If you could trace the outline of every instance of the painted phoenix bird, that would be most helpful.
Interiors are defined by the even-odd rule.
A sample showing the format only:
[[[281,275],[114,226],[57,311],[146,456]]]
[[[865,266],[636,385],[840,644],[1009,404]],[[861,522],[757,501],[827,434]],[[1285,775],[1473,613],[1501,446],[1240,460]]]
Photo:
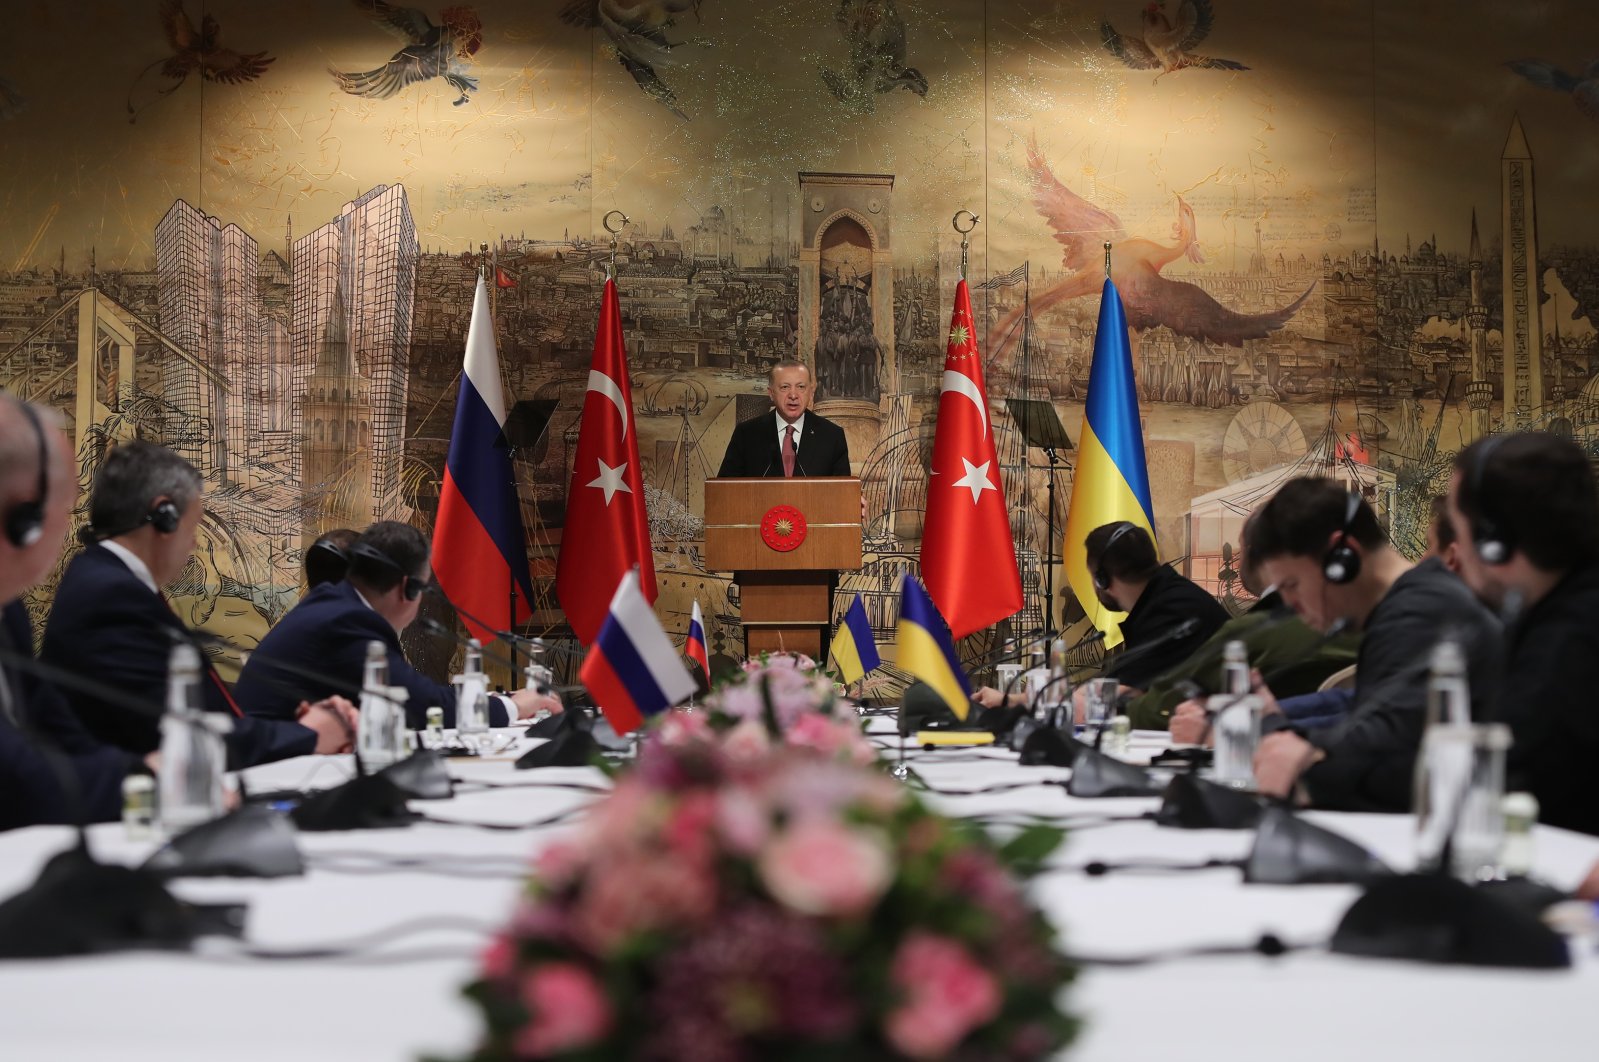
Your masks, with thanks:
[[[1224,307],[1197,285],[1161,276],[1161,269],[1180,258],[1202,263],[1193,210],[1179,195],[1171,245],[1127,234],[1116,214],[1087,202],[1057,180],[1034,140],[1030,140],[1027,153],[1035,206],[1065,249],[1063,261],[1067,277],[1030,300],[1035,315],[1067,299],[1098,293],[1103,285],[1104,242],[1111,242],[1111,276],[1119,291],[1130,328],[1141,331],[1164,325],[1178,335],[1215,344],[1241,347],[1246,340],[1263,338],[1284,326],[1302,306],[1316,286],[1312,283],[1293,303],[1266,314],[1243,314]],[[1013,328],[1022,311],[1020,307],[996,326],[988,346],[996,358],[1014,337]]]
[[[387,100],[409,86],[440,77],[461,95],[452,103],[457,107],[469,102],[469,93],[478,89],[478,80],[467,75],[467,64],[483,43],[482,23],[472,7],[447,7],[440,13],[441,25],[434,25],[424,12],[378,0],[354,0],[355,6],[406,44],[382,66],[365,72],[329,71],[344,92],[366,98]]]
[[[1141,14],[1141,34],[1120,34],[1107,20],[1101,23],[1102,46],[1127,66],[1136,69],[1160,69],[1157,78],[1184,68],[1247,70],[1247,66],[1237,61],[1193,54],[1192,49],[1208,36],[1215,18],[1210,0],[1180,0],[1175,21],[1168,17],[1166,0],[1146,4]]]

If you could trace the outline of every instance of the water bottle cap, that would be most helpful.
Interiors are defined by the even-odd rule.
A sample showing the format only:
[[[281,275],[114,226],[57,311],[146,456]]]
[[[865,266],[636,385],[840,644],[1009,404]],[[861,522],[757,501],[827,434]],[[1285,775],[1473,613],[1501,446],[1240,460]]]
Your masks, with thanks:
[[[1461,675],[1465,673],[1465,663],[1464,654],[1459,643],[1451,638],[1445,638],[1434,645],[1430,658],[1430,670],[1435,675]]]

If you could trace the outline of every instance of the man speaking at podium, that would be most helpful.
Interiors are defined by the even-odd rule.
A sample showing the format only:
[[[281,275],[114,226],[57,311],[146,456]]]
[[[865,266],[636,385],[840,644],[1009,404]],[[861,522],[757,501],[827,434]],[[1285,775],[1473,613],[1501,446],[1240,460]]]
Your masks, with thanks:
[[[770,371],[768,393],[776,414],[764,414],[738,424],[732,434],[717,477],[776,477],[847,476],[851,475],[847,440],[843,428],[807,409],[813,391],[810,371],[803,362],[789,359],[778,362]]]

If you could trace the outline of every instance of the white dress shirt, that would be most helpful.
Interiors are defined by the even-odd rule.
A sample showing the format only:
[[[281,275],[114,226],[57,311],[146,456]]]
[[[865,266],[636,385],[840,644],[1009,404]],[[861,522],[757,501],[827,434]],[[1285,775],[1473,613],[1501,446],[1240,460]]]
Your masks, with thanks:
[[[779,450],[781,455],[787,429],[790,425],[783,418],[781,412],[775,412]],[[793,422],[795,450],[797,454],[803,436],[804,412]]]
[[[122,545],[111,540],[102,540],[100,544],[119,558],[132,573],[153,593],[159,595],[160,591],[148,567],[143,560]]]

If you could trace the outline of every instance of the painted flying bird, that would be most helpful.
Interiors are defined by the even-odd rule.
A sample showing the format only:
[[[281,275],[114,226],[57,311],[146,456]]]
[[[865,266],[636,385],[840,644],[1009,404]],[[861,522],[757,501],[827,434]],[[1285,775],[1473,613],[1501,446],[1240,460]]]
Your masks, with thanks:
[[[276,58],[263,51],[248,54],[220,47],[220,27],[216,18],[208,13],[204,14],[198,31],[185,10],[182,0],[164,0],[159,11],[159,19],[172,53],[153,62],[142,70],[130,86],[127,103],[131,123],[136,120],[139,109],[133,105],[133,93],[145,75],[159,65],[162,77],[173,82],[155,92],[157,99],[171,94],[183,85],[190,74],[197,73],[206,81],[234,85],[259,79]]]
[[[906,65],[907,51],[906,25],[893,0],[841,0],[835,18],[841,33],[850,46],[849,63],[844,73],[824,68],[821,75],[828,88],[840,101],[868,111],[873,109],[876,95],[890,93],[900,87],[924,98],[929,86],[927,78],[917,69]]]
[[[483,44],[483,26],[473,7],[449,6],[440,13],[441,25],[434,25],[422,10],[397,6],[382,0],[354,0],[355,6],[406,44],[382,66],[365,72],[329,71],[344,92],[369,99],[389,99],[409,86],[440,77],[461,95],[452,102],[457,107],[469,102],[469,93],[478,89],[478,80],[467,75],[467,64]]]
[[[1570,94],[1580,112],[1592,121],[1599,121],[1599,60],[1589,61],[1580,74],[1569,74],[1547,61],[1538,59],[1508,61],[1505,65],[1533,85]]]
[[[1158,77],[1188,67],[1234,70],[1245,70],[1250,68],[1236,61],[1192,54],[1190,50],[1209,34],[1214,20],[1211,0],[1180,0],[1175,23],[1167,16],[1165,0],[1147,3],[1141,14],[1142,31],[1139,37],[1121,35],[1107,20],[1100,23],[1103,47],[1129,67],[1136,69],[1161,69]]]
[[[1142,331],[1162,325],[1185,337],[1232,346],[1242,346],[1245,340],[1263,338],[1286,325],[1315,288],[1314,283],[1288,306],[1265,314],[1243,314],[1224,307],[1197,285],[1161,276],[1161,269],[1180,258],[1202,263],[1193,209],[1179,196],[1171,246],[1127,234],[1116,214],[1087,202],[1057,181],[1034,140],[1029,140],[1028,157],[1035,206],[1065,249],[1063,263],[1068,276],[1031,300],[1031,310],[1037,314],[1066,299],[1098,293],[1103,286],[1103,243],[1111,242],[1111,276],[1120,293],[1130,328]],[[1016,309],[991,332],[989,346],[996,358],[1014,336],[1012,330],[1023,309]]]
[[[676,95],[659,75],[658,68],[681,62],[674,50],[705,42],[671,42],[664,33],[685,13],[691,11],[698,20],[702,0],[571,0],[560,12],[561,20],[575,27],[603,30],[616,52],[619,62],[643,92],[659,101],[678,117],[686,121],[690,118],[679,106]]]

